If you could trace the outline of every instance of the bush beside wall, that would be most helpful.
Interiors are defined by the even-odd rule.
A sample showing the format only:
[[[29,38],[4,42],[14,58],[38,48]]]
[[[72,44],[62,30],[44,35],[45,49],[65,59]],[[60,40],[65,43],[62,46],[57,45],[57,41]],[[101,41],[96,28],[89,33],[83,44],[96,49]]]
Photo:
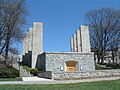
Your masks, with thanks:
[[[120,69],[120,64],[113,63],[110,63],[106,64],[106,67],[112,67],[114,69]]]
[[[0,69],[0,78],[12,78],[19,77],[19,71],[12,67],[8,66],[7,67],[1,68]]]
[[[41,70],[36,69],[38,68],[32,69],[31,67],[30,72],[30,73],[34,75],[35,76],[37,76],[40,71]]]

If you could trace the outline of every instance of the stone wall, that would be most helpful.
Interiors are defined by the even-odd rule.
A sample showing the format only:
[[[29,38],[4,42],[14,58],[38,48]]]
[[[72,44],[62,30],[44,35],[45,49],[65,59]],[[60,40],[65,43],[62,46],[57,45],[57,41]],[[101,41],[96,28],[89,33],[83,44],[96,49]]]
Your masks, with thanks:
[[[61,71],[66,71],[66,62],[69,61],[77,61],[79,65],[78,68],[77,72],[78,71],[91,71],[95,70],[94,60],[93,53],[86,53],[70,52],[60,52],[62,53],[58,52],[53,52],[55,53],[51,52],[53,53],[46,53],[39,55],[38,59],[37,60],[37,68],[48,71],[55,71],[59,72],[59,71],[63,72]],[[63,70],[60,69],[63,68]]]
[[[120,76],[120,69],[116,70],[98,70],[94,71],[80,72],[52,72],[52,79],[57,80],[67,80],[80,79],[93,78],[107,77],[109,77]]]
[[[42,72],[38,73],[38,77],[43,78],[53,79],[52,78],[52,72],[50,71],[46,71],[48,72]]]

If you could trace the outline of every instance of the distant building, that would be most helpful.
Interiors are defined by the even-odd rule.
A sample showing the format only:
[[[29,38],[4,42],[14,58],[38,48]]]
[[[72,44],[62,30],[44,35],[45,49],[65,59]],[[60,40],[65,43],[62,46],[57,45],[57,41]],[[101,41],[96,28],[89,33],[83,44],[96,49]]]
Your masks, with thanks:
[[[104,59],[104,63],[107,63],[105,64],[110,63],[115,63],[120,64],[120,47],[118,47],[113,50],[106,51],[107,54],[105,55],[103,59]],[[94,55],[95,64],[96,63],[98,62],[97,55]],[[95,50],[91,49],[92,52],[95,52],[93,51]]]

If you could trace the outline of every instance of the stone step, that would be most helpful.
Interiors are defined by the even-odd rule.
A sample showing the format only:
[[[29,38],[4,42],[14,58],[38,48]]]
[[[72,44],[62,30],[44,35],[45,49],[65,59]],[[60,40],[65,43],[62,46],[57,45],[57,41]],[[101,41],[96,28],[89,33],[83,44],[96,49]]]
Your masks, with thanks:
[[[20,70],[20,77],[30,77],[34,75],[30,74],[30,72],[25,69],[21,66],[18,66],[20,65],[16,62],[17,63],[12,64],[12,67],[17,68],[15,69]]]

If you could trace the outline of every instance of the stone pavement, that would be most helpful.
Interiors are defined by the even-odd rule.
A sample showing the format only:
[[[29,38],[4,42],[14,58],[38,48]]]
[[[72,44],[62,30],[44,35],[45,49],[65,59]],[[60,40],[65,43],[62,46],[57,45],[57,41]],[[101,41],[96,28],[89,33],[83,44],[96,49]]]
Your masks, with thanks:
[[[67,84],[74,83],[87,82],[99,81],[110,80],[115,80],[119,79],[120,81],[120,77],[109,77],[105,78],[98,78],[88,79],[74,80],[53,80],[49,79],[51,80],[47,79],[49,80],[43,79],[40,80],[40,79],[37,81],[4,81],[0,82],[0,85],[7,84]]]

